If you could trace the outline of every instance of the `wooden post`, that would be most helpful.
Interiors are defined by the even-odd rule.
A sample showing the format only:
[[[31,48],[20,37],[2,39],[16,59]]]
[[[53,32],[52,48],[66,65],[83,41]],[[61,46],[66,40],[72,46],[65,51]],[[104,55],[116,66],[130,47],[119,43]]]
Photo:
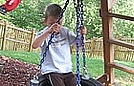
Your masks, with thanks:
[[[114,60],[114,47],[112,43],[111,45],[108,41],[109,39],[113,39],[113,34],[112,21],[112,17],[108,17],[109,8],[107,7],[109,7],[108,4],[108,0],[101,0],[101,12],[102,22],[103,36],[103,40],[104,54],[104,69],[105,67],[104,71],[106,75],[108,75],[107,79],[108,77],[108,79],[105,85],[105,86],[109,86],[108,85],[113,83],[114,81],[114,72],[112,67],[110,67],[109,63],[112,63]]]
[[[3,34],[2,43],[1,51],[2,50],[6,49],[5,48],[6,39],[6,35],[7,25],[8,24],[5,20],[5,26]]]
[[[32,29],[31,37],[29,47],[29,53],[32,49],[32,44],[34,37],[35,31],[36,30]]]

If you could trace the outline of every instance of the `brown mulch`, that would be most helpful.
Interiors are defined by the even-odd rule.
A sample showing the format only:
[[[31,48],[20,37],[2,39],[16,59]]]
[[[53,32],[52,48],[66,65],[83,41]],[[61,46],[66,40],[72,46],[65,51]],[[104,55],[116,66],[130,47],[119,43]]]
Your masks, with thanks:
[[[16,60],[14,60],[8,57],[2,56],[0,56],[0,66],[3,66],[1,67],[0,68],[0,86],[28,86],[28,84],[30,80],[35,74],[39,74],[40,72],[38,69],[37,65],[30,64]]]

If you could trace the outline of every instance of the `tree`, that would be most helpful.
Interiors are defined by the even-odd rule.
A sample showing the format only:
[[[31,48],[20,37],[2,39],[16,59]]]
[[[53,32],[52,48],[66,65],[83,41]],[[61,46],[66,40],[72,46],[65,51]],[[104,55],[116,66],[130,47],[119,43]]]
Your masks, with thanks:
[[[132,21],[117,19],[118,18],[114,18],[114,36],[116,37],[123,36],[130,37],[134,37],[134,23]],[[115,5],[113,9],[113,12],[119,14],[129,16],[133,16],[134,12],[134,8],[133,10],[134,7],[133,2],[134,4],[134,0],[127,0],[123,1],[121,0],[117,0]]]
[[[20,4],[14,11],[10,12],[6,18],[9,22],[11,22],[17,26],[21,28],[27,29],[31,29],[35,28],[38,31],[42,29],[45,26],[43,21],[44,19],[44,15],[43,13],[46,6],[50,3],[56,3],[60,5],[61,5],[62,8],[65,4],[65,1],[67,0],[22,0],[22,2]],[[102,37],[102,25],[101,18],[99,13],[100,5],[100,0],[83,0],[84,4],[84,24],[87,28],[87,33],[86,38],[89,39],[96,37]],[[127,36],[134,37],[134,26],[133,22],[130,22],[114,18],[114,35],[115,37],[120,36]],[[70,3],[69,4],[64,14],[64,22],[63,24],[68,27],[72,30],[75,31],[76,23],[76,14],[73,2],[73,0],[69,0]],[[117,0],[117,1],[113,9],[113,12],[118,13],[124,14],[127,15],[133,15],[134,13],[134,9],[133,11],[134,6],[132,2],[134,2],[134,0],[128,0],[124,1],[120,0]]]

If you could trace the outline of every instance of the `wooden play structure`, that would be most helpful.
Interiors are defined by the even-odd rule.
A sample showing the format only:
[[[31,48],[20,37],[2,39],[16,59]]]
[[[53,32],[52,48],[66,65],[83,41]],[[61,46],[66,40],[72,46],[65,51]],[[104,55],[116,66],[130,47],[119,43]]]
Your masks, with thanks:
[[[114,68],[124,71],[131,74],[134,74],[134,69],[126,66],[124,66],[120,64],[114,63],[114,45],[116,45],[132,49],[134,49],[134,44],[127,43],[116,39],[113,36],[113,17],[117,18],[122,19],[133,21],[134,21],[134,17],[127,16],[113,13],[111,12],[113,4],[114,5],[116,1],[117,0],[101,0],[101,9],[100,11],[102,20],[103,38],[104,54],[104,75],[98,79],[100,82],[104,82],[105,84],[105,86],[110,86],[108,85],[116,86],[114,80]]]
[[[114,45],[116,45],[132,49],[134,49],[134,44],[132,44],[119,40],[115,39],[113,36],[113,17],[126,20],[134,21],[134,17],[127,16],[118,14],[112,13],[112,6],[115,4],[116,0],[101,0],[101,4],[100,15],[102,19],[102,24],[103,34],[103,38],[104,54],[104,73],[101,77],[100,76],[97,80],[101,82],[102,84],[103,82],[105,86],[116,86],[114,79],[114,69],[118,69],[134,75],[134,69],[120,64],[115,63],[114,60]],[[0,10],[1,13],[6,14],[4,13],[12,10],[15,9],[18,4],[19,4],[21,0],[15,0],[13,1],[18,1],[17,4],[13,5],[14,6],[13,9],[9,10],[5,10],[9,7],[5,5],[2,6],[5,6],[4,9],[2,7]]]

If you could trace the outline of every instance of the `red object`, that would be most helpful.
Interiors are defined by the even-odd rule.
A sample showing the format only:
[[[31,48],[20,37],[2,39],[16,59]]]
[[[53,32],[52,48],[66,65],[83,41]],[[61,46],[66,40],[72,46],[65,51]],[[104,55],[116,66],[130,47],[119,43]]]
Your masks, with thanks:
[[[4,7],[5,7],[6,11],[8,12],[14,10],[18,5],[21,1],[22,0],[7,0],[5,4],[1,5]]]

